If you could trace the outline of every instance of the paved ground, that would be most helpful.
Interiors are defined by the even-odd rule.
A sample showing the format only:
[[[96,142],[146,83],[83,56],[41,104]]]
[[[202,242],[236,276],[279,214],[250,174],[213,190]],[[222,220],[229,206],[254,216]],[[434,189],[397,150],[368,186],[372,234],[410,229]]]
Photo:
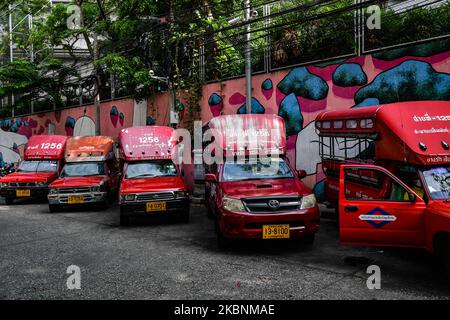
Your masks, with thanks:
[[[38,204],[0,205],[0,299],[226,299],[450,299],[450,287],[442,281],[440,267],[431,256],[419,250],[346,247],[338,244],[338,231],[333,220],[324,219],[315,244],[311,246],[279,241],[271,242],[243,243],[231,252],[220,252],[217,248],[212,222],[205,217],[204,208],[200,205],[192,205],[192,222],[188,224],[154,222],[130,227],[119,227],[118,222],[118,207],[96,212],[75,212],[50,214],[45,203]],[[382,273],[380,290],[368,290],[366,284],[366,264],[379,264]],[[68,290],[66,286],[67,277],[66,270],[69,265],[78,265],[81,269],[81,290]]]

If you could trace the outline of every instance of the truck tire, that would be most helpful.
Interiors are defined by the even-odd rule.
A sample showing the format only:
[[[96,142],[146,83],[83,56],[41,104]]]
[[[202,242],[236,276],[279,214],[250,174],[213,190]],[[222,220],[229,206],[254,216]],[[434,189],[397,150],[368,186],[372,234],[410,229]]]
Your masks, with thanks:
[[[51,213],[55,213],[61,210],[61,207],[58,205],[56,205],[52,204],[54,205],[49,204],[49,212]]]
[[[5,197],[5,203],[6,205],[10,205],[14,203],[13,202],[14,198],[10,197]]]
[[[130,221],[129,217],[122,214],[120,216],[120,225],[123,226],[128,226],[130,225]]]
[[[181,212],[180,217],[180,221],[183,223],[188,223],[190,219],[190,210],[188,209],[186,210]]]
[[[314,243],[315,239],[315,234],[311,234],[306,236],[300,238],[301,242],[308,245],[312,245]]]
[[[217,244],[219,249],[223,251],[226,251],[231,249],[232,248],[233,240],[232,240],[224,235],[223,234],[218,224],[217,220],[216,218],[215,226],[217,227],[215,227],[217,235]]]
[[[213,220],[214,220],[215,216],[213,211],[211,207],[209,207],[211,206],[207,204],[206,206],[207,208],[207,218]]]
[[[443,245],[441,253],[441,260],[443,264],[445,275],[448,282],[450,283],[450,238],[448,237],[447,237],[446,241]]]
[[[109,208],[109,202],[110,201],[107,200],[103,201],[101,204],[100,202],[99,209],[101,210],[105,210]]]

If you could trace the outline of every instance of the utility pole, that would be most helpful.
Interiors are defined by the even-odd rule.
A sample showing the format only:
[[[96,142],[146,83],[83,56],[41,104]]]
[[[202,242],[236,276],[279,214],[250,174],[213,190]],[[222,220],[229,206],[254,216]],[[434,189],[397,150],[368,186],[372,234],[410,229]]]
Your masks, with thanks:
[[[245,31],[245,70],[246,92],[246,113],[251,114],[252,89],[252,80],[251,59],[251,43],[250,24],[249,22],[251,17],[250,14],[250,0],[244,0],[244,11]]]
[[[13,54],[13,29],[12,12],[13,8],[11,4],[10,3],[8,7],[9,15],[9,44],[10,62],[12,63],[14,59]],[[12,93],[11,92],[10,101],[12,113],[12,117],[14,117],[15,116],[14,111],[14,94]]]
[[[33,27],[33,17],[30,12],[28,16],[28,23],[29,31],[31,34],[31,31]],[[34,48],[33,43],[31,43],[30,48],[30,60],[33,64],[34,60]],[[31,99],[30,104],[30,109],[32,115],[34,112],[34,102],[32,98]]]
[[[98,58],[99,51],[98,50],[98,39],[97,34],[94,34],[93,45],[93,51],[94,55],[93,57],[95,72],[95,95],[94,99],[95,109],[95,120],[96,118],[95,127],[95,133],[98,137],[101,133],[100,114],[100,90],[101,86],[100,81],[100,77],[98,73],[97,67],[95,66],[95,62]]]
[[[173,64],[168,66],[167,80],[168,88],[170,93],[169,98],[169,126],[171,125],[170,116],[175,110],[176,96],[175,88],[174,83],[174,73]],[[169,65],[172,61],[172,57],[170,47],[170,39],[172,35],[173,31],[174,23],[174,12],[173,1],[169,0],[169,31],[168,29],[166,44],[168,52],[168,57]],[[175,60],[173,63],[177,63]]]

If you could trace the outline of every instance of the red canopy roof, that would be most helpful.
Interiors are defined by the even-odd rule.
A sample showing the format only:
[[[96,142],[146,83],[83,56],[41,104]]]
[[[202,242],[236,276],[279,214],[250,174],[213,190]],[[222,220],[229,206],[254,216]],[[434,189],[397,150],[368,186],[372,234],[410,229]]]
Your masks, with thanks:
[[[114,158],[114,154],[113,150],[114,140],[112,137],[106,136],[79,136],[75,137],[71,137],[67,140],[66,153],[66,162],[85,161],[102,161]]]
[[[154,159],[171,159],[175,154],[174,150],[177,140],[176,131],[172,128],[164,126],[139,126],[122,129],[119,135],[120,157],[125,159],[127,161],[132,161]]]
[[[225,154],[229,153],[236,154],[253,154],[284,153],[286,145],[285,127],[284,120],[280,117],[275,115],[257,114],[251,114],[249,115],[226,115],[213,118],[209,123],[209,127],[215,131],[217,136],[215,136],[216,141],[222,148]]]
[[[450,163],[450,152],[448,148],[450,144],[450,101],[414,101],[412,102],[402,102],[370,107],[327,112],[323,112],[316,117],[316,126],[321,134],[333,136],[343,134],[378,133],[378,138],[376,145],[376,157],[382,159],[388,159],[420,164],[435,164]],[[357,120],[349,124],[353,125],[356,121],[356,127],[347,127],[347,120]],[[367,127],[368,120],[373,119],[373,126]],[[335,121],[342,121],[344,126],[339,129],[340,123]]]
[[[64,153],[67,137],[59,135],[34,135],[29,138],[26,148],[24,152],[24,159],[27,160],[39,159],[44,160],[56,160],[64,158]]]

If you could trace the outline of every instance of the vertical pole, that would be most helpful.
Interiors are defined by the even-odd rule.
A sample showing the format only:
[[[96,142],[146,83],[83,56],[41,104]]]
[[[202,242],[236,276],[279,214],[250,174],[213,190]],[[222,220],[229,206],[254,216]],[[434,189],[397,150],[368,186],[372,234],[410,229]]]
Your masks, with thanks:
[[[95,110],[95,133],[97,136],[101,134],[100,113],[100,85],[99,80],[100,82],[99,76],[97,70],[95,72],[95,89],[96,93],[94,98]],[[93,42],[94,52],[94,66],[98,55],[98,49],[97,36],[95,33]],[[94,68],[96,68],[95,65]]]
[[[9,46],[10,62],[12,63],[14,59],[13,54],[13,31],[12,10],[12,6],[10,3],[8,7],[9,17]],[[14,117],[15,116],[14,111],[14,95],[12,92],[10,98],[12,117]]]
[[[173,73],[174,69],[172,64],[168,67],[167,81],[169,92],[169,115],[168,124],[170,127],[171,123],[170,118],[171,118],[171,114],[175,109],[175,90]],[[174,21],[174,5],[172,0],[170,0],[168,6],[169,4],[169,28],[167,36],[167,40],[166,44],[168,49],[168,61],[172,61],[172,57],[170,49],[170,39],[173,33]],[[173,65],[177,63],[177,61],[173,61]]]
[[[110,80],[111,86],[110,84],[111,92],[111,100],[114,100],[115,98],[115,76],[112,72],[110,76]]]
[[[31,31],[33,27],[33,18],[31,14],[29,14],[28,17],[28,23],[29,31],[31,34]],[[34,47],[32,42],[30,45],[30,60],[33,64],[34,60]],[[32,97],[31,96],[30,107],[30,113],[33,114],[34,112],[34,102]]]
[[[252,86],[252,82],[251,57],[251,44],[250,23],[249,25],[250,17],[250,0],[244,0],[244,20],[247,24],[245,26],[245,69],[246,91],[246,113],[251,115]]]
[[[266,73],[270,72],[270,63],[271,49],[270,44],[271,42],[270,35],[268,27],[269,27],[271,23],[270,14],[271,10],[271,6],[272,5],[268,4],[263,7],[264,25],[265,29],[266,27],[265,35],[266,33],[265,39],[264,60],[264,69]]]

